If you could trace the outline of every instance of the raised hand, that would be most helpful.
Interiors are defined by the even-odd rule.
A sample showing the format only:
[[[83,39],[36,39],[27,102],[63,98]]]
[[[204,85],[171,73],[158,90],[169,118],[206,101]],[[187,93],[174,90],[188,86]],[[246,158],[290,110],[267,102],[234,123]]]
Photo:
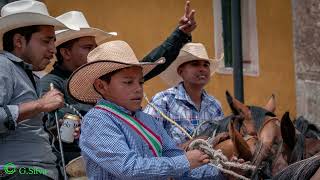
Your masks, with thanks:
[[[197,26],[194,15],[195,15],[195,10],[191,10],[190,5],[190,1],[186,1],[185,7],[185,11],[184,15],[180,18],[179,23],[179,29],[185,33],[188,34],[190,34]]]

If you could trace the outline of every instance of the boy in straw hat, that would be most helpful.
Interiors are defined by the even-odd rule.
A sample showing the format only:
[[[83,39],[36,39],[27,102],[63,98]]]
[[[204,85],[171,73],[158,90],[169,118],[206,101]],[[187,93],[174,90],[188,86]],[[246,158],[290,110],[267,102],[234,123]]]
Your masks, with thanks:
[[[217,61],[209,58],[203,44],[199,43],[187,43],[181,50],[177,58],[165,71],[160,74],[160,76],[171,88],[156,94],[152,99],[151,103],[162,112],[179,124],[182,127],[191,135],[197,126],[205,121],[214,121],[222,119],[224,115],[219,101],[215,97],[208,95],[204,89],[204,86],[208,83],[216,65]],[[188,140],[188,136],[177,127],[164,119],[157,110],[156,110],[149,104],[143,111],[155,117],[160,119],[164,127],[168,133],[174,140],[177,144],[181,145]]]
[[[50,83],[53,83],[55,88],[59,90],[64,94],[65,102],[72,105],[83,115],[93,106],[77,102],[70,97],[66,89],[66,83],[72,72],[77,68],[86,63],[88,53],[99,44],[116,34],[113,32],[109,33],[96,28],[90,27],[83,13],[78,11],[70,11],[56,18],[66,24],[71,24],[79,27],[80,31],[64,30],[56,31],[56,43],[57,51],[56,55],[57,61],[54,66],[54,69],[40,80],[40,92],[43,94],[48,91]],[[185,13],[181,19],[179,25],[166,41],[156,48],[141,61],[154,61],[161,57],[166,57],[166,63],[158,66],[145,76],[145,81],[157,75],[171,63],[175,59],[183,45],[191,40],[191,32],[196,28],[196,24],[194,16],[195,12],[191,10],[189,1],[187,1],[185,5]],[[80,155],[80,149],[79,149],[76,141],[73,143],[63,143],[64,147],[65,157],[66,162]],[[61,120],[65,113],[75,113],[68,108],[60,108],[58,113]],[[47,121],[47,125],[50,126],[55,125],[49,122],[54,122],[54,115],[51,115],[51,121]]]
[[[0,165],[4,166],[4,170],[8,169],[8,163],[17,168],[15,173],[11,171],[5,175],[7,179],[58,179],[58,173],[55,162],[56,158],[49,143],[47,134],[43,129],[42,122],[43,112],[49,112],[55,110],[63,105],[63,97],[61,93],[56,90],[52,90],[40,98],[36,92],[36,87],[37,81],[33,75],[31,70],[38,71],[43,70],[53,57],[56,51],[54,43],[55,39],[55,28],[62,29],[68,28],[63,23],[48,14],[46,5],[39,1],[27,0],[22,0],[7,4],[1,9],[0,28],[0,49],[4,51],[0,51],[0,155]],[[29,172],[30,168],[43,173],[27,174],[23,172]]]
[[[193,178],[202,179],[215,177],[220,179],[221,175],[217,169],[211,166],[203,165],[209,162],[208,156],[198,150],[195,150],[185,153],[182,149],[178,148],[162,127],[152,116],[146,114],[141,111],[141,104],[143,96],[143,77],[157,65],[163,62],[164,58],[160,58],[155,63],[145,62],[139,62],[129,45],[123,41],[110,41],[99,46],[89,53],[88,58],[88,63],[82,66],[72,74],[68,83],[68,90],[71,96],[83,103],[96,103],[95,107],[90,110],[83,118],[81,127],[80,146],[82,153],[86,163],[87,175],[90,179],[165,179],[169,177],[180,178]]]

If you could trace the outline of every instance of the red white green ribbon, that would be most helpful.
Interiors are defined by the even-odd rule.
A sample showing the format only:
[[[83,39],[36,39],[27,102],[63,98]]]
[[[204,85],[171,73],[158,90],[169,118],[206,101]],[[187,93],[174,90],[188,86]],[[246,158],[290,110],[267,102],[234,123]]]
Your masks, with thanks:
[[[117,108],[110,104],[100,104],[95,106],[95,108],[103,110],[109,112],[123,121],[139,134],[138,135],[148,144],[148,145],[153,154],[157,157],[161,157],[162,153],[162,143],[160,137],[154,133],[151,129],[146,126],[139,120],[138,119],[118,110]]]

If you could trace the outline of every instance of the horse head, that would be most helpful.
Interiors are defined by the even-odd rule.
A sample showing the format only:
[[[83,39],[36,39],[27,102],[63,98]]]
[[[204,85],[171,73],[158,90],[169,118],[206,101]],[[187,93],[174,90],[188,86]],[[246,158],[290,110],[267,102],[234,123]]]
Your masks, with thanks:
[[[264,107],[254,106],[247,106],[234,98],[226,91],[227,100],[232,111],[234,115],[242,115],[244,118],[243,123],[241,129],[241,133],[243,137],[248,136],[246,135],[256,136],[257,140],[254,141],[255,146],[251,151],[252,157],[250,160],[254,166],[259,167],[259,175],[263,174],[264,177],[270,177],[281,169],[285,168],[287,165],[285,158],[283,158],[281,153],[282,149],[282,142],[280,126],[280,122],[274,113],[276,109],[275,97],[276,96],[272,95]],[[237,149],[243,150],[245,146],[243,146],[243,141],[240,136],[236,132],[238,144],[237,142],[234,143]],[[243,147],[239,146],[239,142]]]
[[[232,116],[231,120],[229,122],[228,128],[228,132],[219,133],[214,139],[212,143],[212,147],[215,149],[219,149],[222,150],[223,154],[229,159],[233,156],[249,161],[252,159],[252,155],[255,149],[257,138],[254,136],[250,136],[250,135],[243,137],[243,135],[238,131],[237,126],[243,119],[243,117],[239,116]]]
[[[245,139],[235,127],[235,124],[238,123],[239,120],[241,120],[241,117],[238,117],[236,116],[230,121],[229,126],[229,135],[232,142],[234,151],[234,155],[247,161],[251,161],[252,159],[252,155],[254,151],[255,147],[255,142],[251,141],[255,139],[248,138],[248,143]]]
[[[244,117],[243,123],[241,128],[241,132],[242,134],[257,135],[258,132],[263,124],[265,120],[266,116],[275,117],[274,113],[276,108],[275,101],[275,96],[273,95],[270,97],[267,103],[264,107],[254,106],[247,106],[239,101],[235,98],[232,97],[228,91],[226,91],[226,98],[228,103],[231,110],[234,115],[240,115]]]
[[[235,98],[232,97],[228,91],[226,91],[226,98],[229,105],[234,115],[240,115],[244,117],[243,123],[241,127],[241,131],[245,131],[243,133],[252,135],[256,135],[256,128],[254,124],[254,122],[252,118],[250,109],[245,105],[239,101]]]
[[[288,163],[290,164],[300,160],[308,158],[320,152],[320,140],[313,138],[311,138],[305,137],[305,134],[299,132],[295,127],[289,116],[289,112],[286,112],[283,116],[281,120],[281,134],[285,145],[284,154],[287,158]]]

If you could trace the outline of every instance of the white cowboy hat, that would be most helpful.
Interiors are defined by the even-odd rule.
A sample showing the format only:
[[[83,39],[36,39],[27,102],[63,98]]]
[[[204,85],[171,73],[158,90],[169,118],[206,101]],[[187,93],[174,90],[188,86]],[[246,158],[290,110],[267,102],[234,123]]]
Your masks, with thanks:
[[[118,34],[115,32],[106,32],[96,28],[90,27],[85,17],[82,12],[78,11],[72,11],[65,13],[55,18],[67,25],[77,26],[80,30],[79,31],[69,30],[70,29],[56,31],[56,40],[55,45],[58,46],[67,41],[78,38],[88,36],[94,36],[98,45],[102,43],[103,41],[112,36],[116,36]]]
[[[2,49],[2,42],[4,33],[14,29],[27,26],[38,25],[50,25],[55,26],[56,30],[70,28],[75,30],[79,30],[79,28],[72,26],[68,26],[64,24],[55,18],[49,15],[47,8],[45,4],[41,2],[33,0],[21,0],[17,1],[7,4],[2,7],[1,11],[0,24],[0,49]]]
[[[110,41],[102,44],[97,47],[88,54],[87,60],[87,64],[83,65],[73,72],[69,79],[67,87],[69,94],[74,98],[80,102],[94,104],[102,96],[96,92],[93,85],[94,81],[100,77],[106,74],[116,70],[122,69],[127,67],[138,66],[142,67],[143,76],[150,72],[156,65],[164,63],[165,59],[163,57],[159,59],[154,63],[148,62],[141,63],[137,58],[131,48],[127,43],[123,41],[118,40],[116,41]]]
[[[218,66],[218,62],[223,58],[223,56],[219,59],[210,59],[204,46],[202,43],[188,43],[184,45],[180,51],[178,56],[177,57],[168,68],[159,75],[162,80],[167,83],[167,85],[171,87],[176,85],[183,80],[177,71],[178,67],[184,63],[196,60],[205,60],[209,62],[210,62],[210,66],[211,76],[213,75],[215,71]]]

